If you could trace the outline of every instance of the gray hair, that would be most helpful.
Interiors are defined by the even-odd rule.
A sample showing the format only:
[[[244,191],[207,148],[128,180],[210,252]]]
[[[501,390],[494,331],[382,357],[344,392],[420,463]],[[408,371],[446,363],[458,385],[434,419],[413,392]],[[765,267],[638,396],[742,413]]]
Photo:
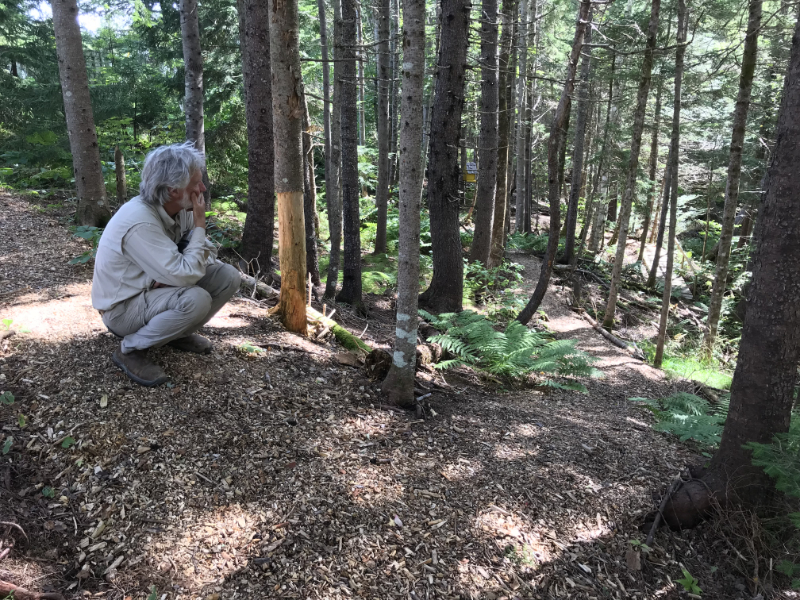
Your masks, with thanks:
[[[188,184],[193,173],[204,168],[205,164],[205,156],[195,148],[193,142],[188,141],[183,143],[162,146],[154,150],[147,155],[144,162],[139,189],[141,198],[146,202],[154,206],[162,206],[169,201],[169,190],[185,188]]]

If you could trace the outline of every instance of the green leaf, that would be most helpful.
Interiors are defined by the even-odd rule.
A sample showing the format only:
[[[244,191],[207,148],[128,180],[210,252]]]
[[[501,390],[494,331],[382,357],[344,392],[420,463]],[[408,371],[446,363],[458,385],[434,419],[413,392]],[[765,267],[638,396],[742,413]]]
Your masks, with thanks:
[[[14,404],[15,397],[11,392],[5,391],[0,394],[0,404],[9,405]]]
[[[684,568],[682,568],[682,572],[684,576],[682,579],[676,579],[675,582],[681,584],[686,591],[693,594],[700,595],[702,591],[698,586],[698,581]]]
[[[150,593],[147,598],[147,600],[158,600],[158,593],[157,589],[155,585],[151,585],[150,592]]]
[[[43,497],[44,496],[48,498],[54,498],[55,496],[55,491],[52,487],[48,486],[45,486],[42,490]]]
[[[10,329],[11,324],[13,323],[13,319],[11,319],[5,318],[7,319],[3,319],[2,322],[3,326],[7,329]]]
[[[4,455],[8,454],[12,446],[14,441],[12,436],[8,436],[3,445],[2,450],[2,454]]]
[[[23,414],[19,414],[17,419],[18,421],[18,426],[22,429],[24,429],[27,425],[27,417]]]
[[[70,436],[68,436],[62,441],[61,446],[62,448],[67,449],[73,446],[76,442],[76,440]]]

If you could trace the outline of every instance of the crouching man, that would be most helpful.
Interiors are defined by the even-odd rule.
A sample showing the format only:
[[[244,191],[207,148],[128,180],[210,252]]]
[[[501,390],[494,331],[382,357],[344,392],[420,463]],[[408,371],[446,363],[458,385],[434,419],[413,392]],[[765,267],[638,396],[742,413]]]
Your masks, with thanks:
[[[92,302],[110,331],[122,339],[121,346],[112,354],[112,360],[136,383],[152,387],[166,382],[168,377],[162,368],[148,359],[147,349],[169,345],[179,350],[203,354],[212,351],[211,341],[195,333],[215,315],[240,287],[240,276],[235,267],[216,261],[216,249],[206,237],[204,186],[202,182],[203,155],[187,143],[160,147],[146,156],[141,176],[140,194],[121,207],[106,226],[97,249],[92,289]]]

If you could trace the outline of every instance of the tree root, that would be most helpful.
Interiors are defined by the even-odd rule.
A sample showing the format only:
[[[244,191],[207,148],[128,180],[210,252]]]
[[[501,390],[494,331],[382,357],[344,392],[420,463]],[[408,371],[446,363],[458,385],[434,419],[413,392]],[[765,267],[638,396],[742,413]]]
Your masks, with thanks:
[[[15,600],[64,600],[64,598],[61,594],[52,592],[50,593],[43,593],[33,592],[5,581],[0,580],[0,596],[5,597],[11,597]]]

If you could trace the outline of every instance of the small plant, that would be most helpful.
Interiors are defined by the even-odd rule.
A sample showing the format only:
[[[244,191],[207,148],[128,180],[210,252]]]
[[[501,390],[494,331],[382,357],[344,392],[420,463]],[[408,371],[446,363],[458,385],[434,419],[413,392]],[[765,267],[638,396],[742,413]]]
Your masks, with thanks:
[[[68,264],[84,264],[95,258],[99,242],[103,232],[102,228],[90,226],[77,226],[73,228],[73,236],[86,240],[90,243],[91,249],[70,260]]]
[[[55,491],[52,487],[48,486],[45,486],[42,490],[42,495],[48,498],[54,498],[55,496]]]
[[[264,352],[264,350],[248,341],[245,341],[236,347],[241,353],[248,355],[256,355]]]
[[[67,449],[75,445],[76,441],[73,437],[69,436],[68,436],[62,441],[61,446],[62,448]]]
[[[13,319],[10,319],[6,318],[1,321],[3,326],[6,330],[10,330]]]
[[[15,400],[14,396],[11,392],[5,391],[0,394],[0,404],[7,405],[13,405]]]
[[[728,411],[728,402],[723,402],[717,407],[713,409],[707,401],[695,395],[683,392],[679,392],[664,399],[654,400],[639,397],[629,398],[630,401],[639,402],[656,416],[657,422],[653,428],[657,431],[667,432],[677,436],[683,442],[692,439],[706,446],[715,446],[719,444],[725,419]]]
[[[652,548],[645,543],[639,540],[635,539],[631,539],[629,542],[633,548],[640,551],[644,554],[651,552]]]
[[[158,593],[157,589],[155,585],[151,585],[149,592],[150,590],[150,592],[146,600],[158,600]]]
[[[28,421],[27,417],[23,414],[19,414],[17,418],[19,428],[24,429],[27,425]]]
[[[693,577],[687,569],[682,568],[682,572],[684,576],[682,579],[676,579],[675,582],[681,584],[685,591],[689,593],[697,595],[701,595],[702,591],[698,584],[698,580]]]
[[[14,440],[12,436],[8,436],[5,441],[2,447],[2,454],[4,455],[8,454],[13,444]]]

